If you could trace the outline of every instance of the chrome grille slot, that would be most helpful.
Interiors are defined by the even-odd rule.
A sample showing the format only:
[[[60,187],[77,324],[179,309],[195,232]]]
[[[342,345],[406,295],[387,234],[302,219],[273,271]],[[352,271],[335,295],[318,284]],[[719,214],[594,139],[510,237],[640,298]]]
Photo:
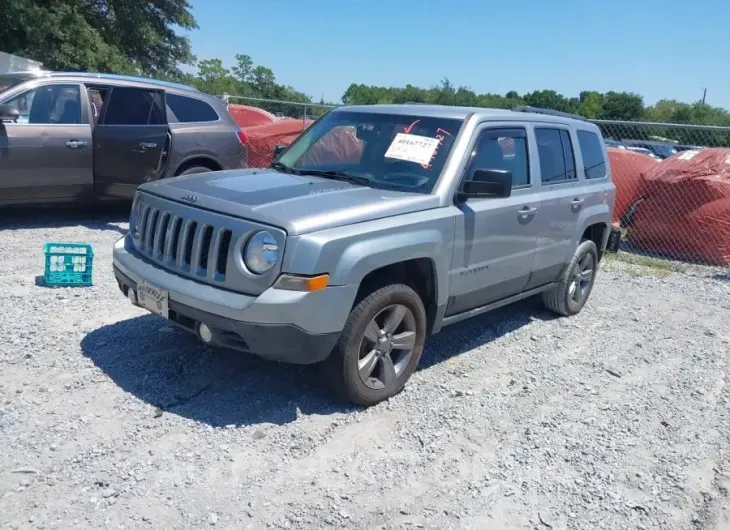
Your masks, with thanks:
[[[215,258],[210,254],[214,228],[209,225],[205,225],[201,231],[201,240],[199,258],[198,272],[203,275],[210,269],[209,262]]]
[[[189,270],[194,271],[192,264],[197,233],[198,223],[193,221],[189,221],[187,227],[183,247],[184,254],[183,255],[183,266]]]
[[[157,259],[161,259],[163,251],[163,245],[165,241],[170,215],[166,212],[163,212],[158,215],[158,221],[156,227],[156,231],[153,242],[153,254]]]
[[[231,230],[223,229],[219,231],[218,245],[219,245],[214,254],[217,258],[215,269],[216,273],[222,276],[226,275],[228,257],[232,235]]]
[[[159,214],[159,210],[155,208],[156,209],[152,209],[148,216],[145,237],[145,249],[148,253],[152,253],[152,244],[153,244],[156,227],[157,219]]]
[[[269,275],[253,275],[243,268],[241,252],[243,243],[255,231],[265,229],[275,234],[280,245],[284,244],[286,234],[280,229],[239,218],[212,212],[140,192],[137,212],[134,217],[135,229],[132,234],[135,251],[151,262],[176,274],[209,284],[248,294],[259,294],[272,285],[278,275],[279,270],[273,269]]]

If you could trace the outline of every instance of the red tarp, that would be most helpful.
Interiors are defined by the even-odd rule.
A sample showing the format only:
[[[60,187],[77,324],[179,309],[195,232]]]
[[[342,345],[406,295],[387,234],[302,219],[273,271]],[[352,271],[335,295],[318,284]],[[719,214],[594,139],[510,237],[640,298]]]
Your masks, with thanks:
[[[278,119],[275,116],[267,111],[256,107],[234,104],[228,104],[228,111],[229,113],[240,127],[244,128],[272,123]]]
[[[645,175],[646,188],[645,199],[639,205],[628,232],[630,242],[643,249],[686,260],[718,265],[730,265],[730,148],[713,148],[696,151],[685,151],[674,155],[651,168]]]
[[[631,206],[645,191],[646,186],[643,175],[660,162],[648,156],[629,150],[610,147],[607,150],[612,173],[612,178],[616,188],[616,198],[613,219],[614,223],[619,222]]]

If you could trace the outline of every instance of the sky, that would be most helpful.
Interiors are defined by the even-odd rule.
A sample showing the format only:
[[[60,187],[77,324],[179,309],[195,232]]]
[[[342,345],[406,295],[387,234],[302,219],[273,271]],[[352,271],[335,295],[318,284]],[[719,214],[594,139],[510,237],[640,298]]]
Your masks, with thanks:
[[[255,64],[272,68],[279,83],[290,85],[316,99],[339,102],[350,83],[390,86],[414,85],[429,88],[447,77],[454,86],[466,86],[479,93],[527,92],[550,88],[571,98],[584,90],[636,92],[650,105],[663,98],[691,102],[699,100],[707,87],[706,103],[730,109],[730,0],[610,0],[525,0],[519,1],[463,0],[190,0],[200,29],[188,32],[197,59],[220,58],[227,67],[233,66],[235,53],[250,55]]]

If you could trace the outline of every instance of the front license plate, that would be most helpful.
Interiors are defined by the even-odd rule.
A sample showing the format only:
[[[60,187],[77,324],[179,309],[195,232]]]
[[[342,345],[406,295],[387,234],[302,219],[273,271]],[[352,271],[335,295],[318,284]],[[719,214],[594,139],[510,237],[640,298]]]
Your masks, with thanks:
[[[154,313],[168,319],[168,292],[145,282],[143,282],[138,285],[137,295],[138,303],[143,307]]]

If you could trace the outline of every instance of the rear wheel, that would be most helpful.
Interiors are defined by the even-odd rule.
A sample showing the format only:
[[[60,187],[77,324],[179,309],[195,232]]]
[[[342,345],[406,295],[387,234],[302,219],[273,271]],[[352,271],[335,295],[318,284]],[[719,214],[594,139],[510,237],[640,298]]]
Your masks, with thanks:
[[[395,283],[377,290],[359,302],[350,314],[335,349],[326,362],[328,379],[341,396],[358,405],[371,406],[387,399],[401,391],[415,369],[422,353],[426,330],[426,313],[421,299],[409,286]]]
[[[557,314],[564,316],[572,316],[581,311],[591,293],[595,279],[599,260],[596,246],[594,242],[589,240],[585,240],[578,246],[570,263],[563,273],[555,286],[543,294],[543,300],[546,307]]]

